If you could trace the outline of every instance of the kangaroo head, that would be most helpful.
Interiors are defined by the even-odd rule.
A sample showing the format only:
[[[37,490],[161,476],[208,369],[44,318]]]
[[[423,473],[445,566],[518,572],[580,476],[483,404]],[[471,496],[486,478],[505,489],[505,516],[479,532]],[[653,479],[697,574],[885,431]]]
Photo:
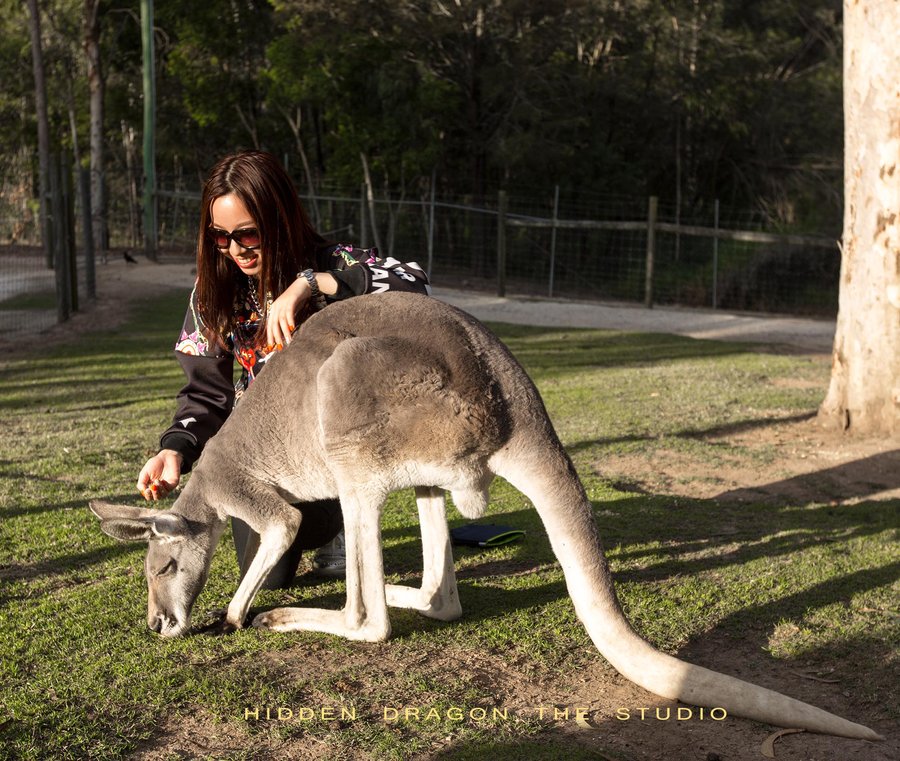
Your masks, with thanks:
[[[149,628],[165,637],[183,636],[189,629],[192,608],[207,579],[208,571],[218,532],[206,525],[193,523],[181,515],[170,511],[111,504],[99,501],[90,501],[90,509],[101,521],[100,528],[106,534],[121,541],[148,541],[149,545],[144,567],[149,592],[147,621]]]

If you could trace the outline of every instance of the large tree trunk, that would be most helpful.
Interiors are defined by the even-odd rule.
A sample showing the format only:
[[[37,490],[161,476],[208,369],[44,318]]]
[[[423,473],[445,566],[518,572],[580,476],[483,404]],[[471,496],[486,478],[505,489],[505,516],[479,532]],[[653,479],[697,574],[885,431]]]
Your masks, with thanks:
[[[897,432],[900,406],[900,89],[897,84],[900,80],[900,17],[896,0],[844,0],[844,20],[845,203],[839,307],[830,388],[818,414],[822,422],[854,433],[887,435]]]
[[[83,45],[87,60],[87,66],[90,107],[90,184],[92,219],[92,228],[95,244],[101,251],[101,258],[105,262],[109,242],[107,224],[107,207],[105,187],[104,125],[104,83],[100,55],[100,37],[99,0],[84,0],[83,32],[84,31]]]
[[[32,51],[33,72],[35,85],[35,101],[38,142],[40,211],[39,228],[48,268],[53,266],[53,257],[49,222],[48,191],[50,157],[49,138],[49,126],[44,64],[42,50],[40,11],[36,0],[28,0],[29,23]]]

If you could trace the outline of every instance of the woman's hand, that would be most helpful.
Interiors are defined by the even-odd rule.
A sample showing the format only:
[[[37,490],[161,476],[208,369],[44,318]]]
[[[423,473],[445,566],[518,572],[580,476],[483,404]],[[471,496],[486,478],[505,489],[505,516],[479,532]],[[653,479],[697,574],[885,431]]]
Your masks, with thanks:
[[[306,304],[312,295],[312,290],[309,283],[305,277],[299,277],[270,305],[266,322],[267,344],[267,350],[281,349],[290,343],[292,334],[296,326],[296,316]],[[320,292],[327,295],[335,295],[338,290],[338,281],[329,273],[313,273]]]
[[[272,302],[269,308],[266,320],[266,338],[268,350],[279,349],[290,343],[291,335],[295,329],[296,316],[306,304],[311,295],[311,288],[306,279],[301,277],[296,279],[281,295]]]
[[[149,459],[140,472],[137,487],[146,500],[155,501],[165,497],[176,488],[179,483],[183,461],[183,456],[174,450],[164,449],[153,457]]]

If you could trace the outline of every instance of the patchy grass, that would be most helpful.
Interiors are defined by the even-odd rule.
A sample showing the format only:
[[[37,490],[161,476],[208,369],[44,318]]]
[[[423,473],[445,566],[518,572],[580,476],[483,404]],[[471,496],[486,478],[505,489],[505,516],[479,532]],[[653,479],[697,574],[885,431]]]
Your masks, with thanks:
[[[0,301],[0,311],[17,310],[48,310],[55,311],[57,308],[57,298],[54,290],[21,293]]]
[[[38,354],[9,356],[0,361],[0,402],[5,432],[0,448],[0,674],[3,685],[0,755],[16,759],[215,758],[530,758],[645,758],[636,749],[680,748],[675,726],[644,726],[612,719],[617,706],[656,705],[609,669],[577,621],[541,523],[519,494],[501,481],[493,486],[490,516],[527,530],[527,541],[489,551],[456,550],[464,618],[448,625],[392,610],[393,639],[385,644],[354,643],[323,635],[243,631],[224,638],[197,636],[170,642],[150,634],[145,625],[146,588],[142,576],[143,545],[117,544],[103,535],[85,505],[90,497],[140,504],[133,483],[170,417],[182,375],[170,352],[186,295],[179,293],[138,306],[128,324]],[[690,487],[733,465],[778,471],[783,446],[774,440],[760,447],[747,442],[774,425],[809,418],[822,396],[829,368],[816,358],[767,354],[743,346],[664,336],[496,325],[496,329],[534,377],[594,504],[624,608],[638,630],[666,652],[687,649],[694,659],[723,670],[785,668],[840,681],[775,685],[883,729],[897,714],[897,502],[858,498],[853,505],[835,504],[833,493],[818,500],[736,501],[690,498]],[[405,492],[392,496],[384,518],[385,565],[392,583],[415,583],[421,563],[413,496]],[[676,493],[604,475],[603,462],[615,458],[682,457],[695,472]],[[256,608],[293,603],[339,608],[344,584],[302,576],[291,590],[261,592]],[[226,536],[195,612],[225,607],[238,582],[230,536]],[[726,735],[761,731],[730,720],[726,728],[689,727],[727,748]],[[601,736],[579,730],[567,710],[588,701]],[[835,758],[852,758],[844,744]]]

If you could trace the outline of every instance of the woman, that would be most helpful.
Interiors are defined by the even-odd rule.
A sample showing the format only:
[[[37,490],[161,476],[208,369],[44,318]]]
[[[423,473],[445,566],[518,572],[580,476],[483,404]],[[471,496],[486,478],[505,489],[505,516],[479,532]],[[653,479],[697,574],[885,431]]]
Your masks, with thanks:
[[[169,494],[197,459],[207,441],[219,430],[232,408],[272,354],[291,342],[295,326],[329,302],[367,293],[398,290],[430,293],[426,274],[417,264],[378,259],[376,250],[326,242],[311,226],[288,175],[272,155],[262,152],[244,152],[225,157],[212,170],[203,191],[197,251],[197,278],[175,353],[188,379],[177,398],[178,407],[172,425],[161,435],[159,452],[145,463],[136,485],[147,500],[157,500]],[[332,551],[318,555],[313,565],[324,575],[339,575],[343,572],[340,506],[336,499],[296,505],[304,515],[296,541],[268,577],[267,588],[285,587],[293,580],[303,549],[318,548],[330,542]],[[256,552],[258,536],[236,518],[231,522],[242,575]],[[232,380],[235,359],[243,370],[236,385]]]

